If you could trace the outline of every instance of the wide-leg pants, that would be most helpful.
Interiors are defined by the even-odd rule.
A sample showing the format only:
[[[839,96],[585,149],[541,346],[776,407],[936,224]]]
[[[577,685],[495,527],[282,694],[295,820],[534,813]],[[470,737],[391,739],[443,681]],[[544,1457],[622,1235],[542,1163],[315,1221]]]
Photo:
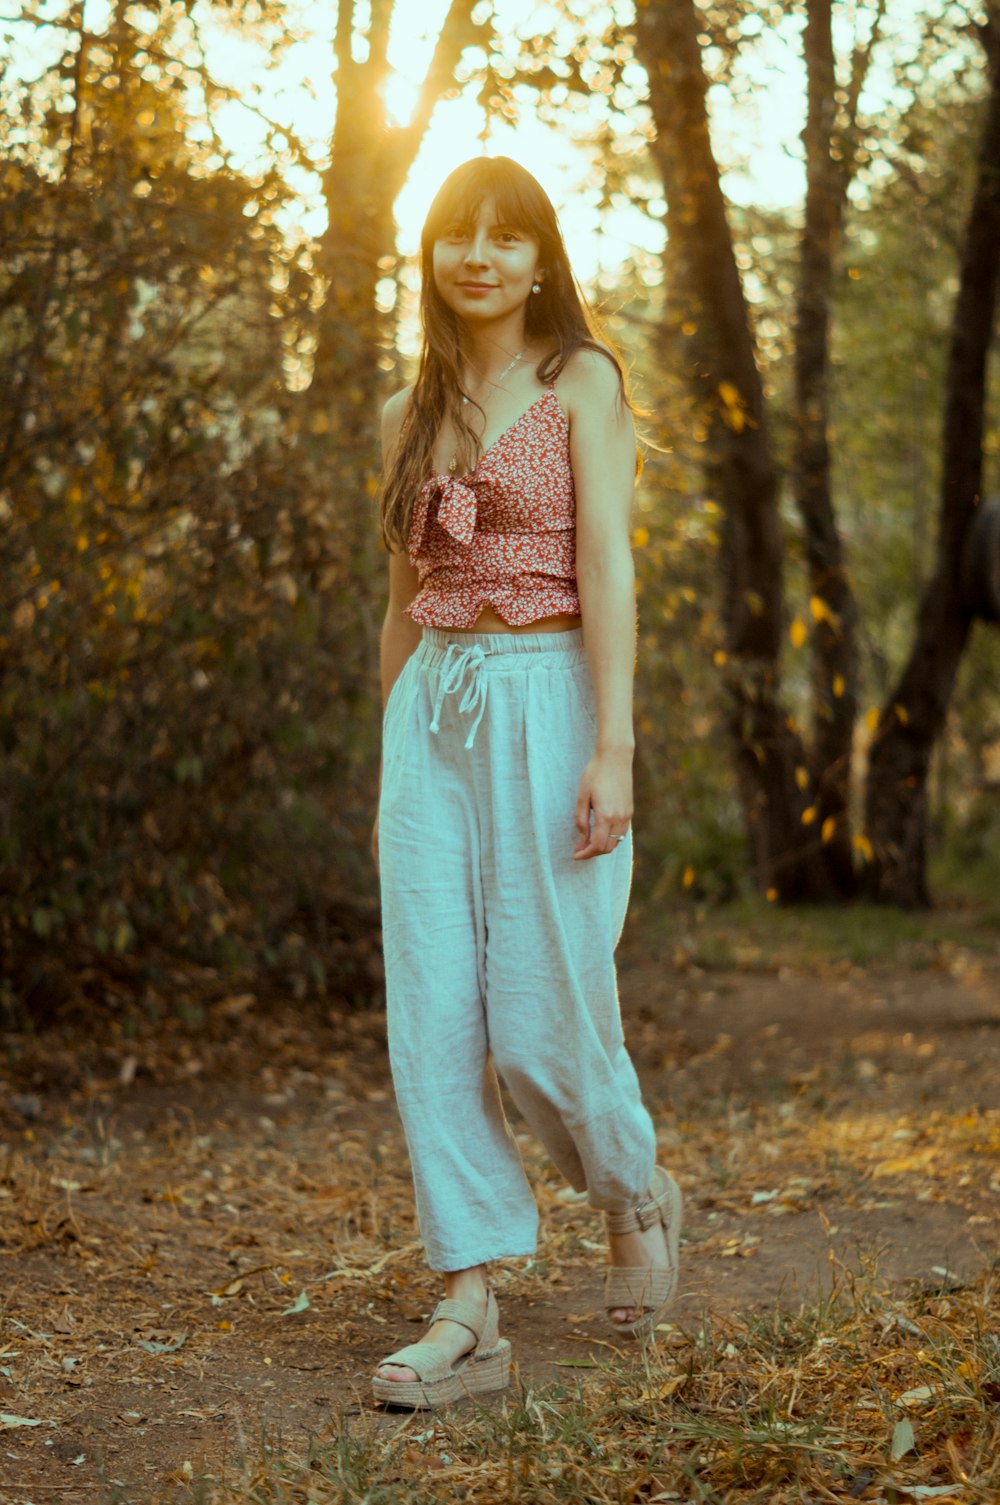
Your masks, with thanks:
[[[428,628],[392,688],[385,710],[379,836],[389,1053],[396,1097],[408,1144],[420,1230],[431,1269],[452,1270],[536,1251],[537,1209],[500,1098],[497,1075],[562,1174],[596,1208],[623,1209],[646,1196],[655,1160],[655,1135],[622,1034],[613,953],[624,921],[631,875],[631,835],[607,855],[574,861],[576,802],[580,776],[593,751],[596,729],[595,701],[580,630],[555,633],[454,633]]]

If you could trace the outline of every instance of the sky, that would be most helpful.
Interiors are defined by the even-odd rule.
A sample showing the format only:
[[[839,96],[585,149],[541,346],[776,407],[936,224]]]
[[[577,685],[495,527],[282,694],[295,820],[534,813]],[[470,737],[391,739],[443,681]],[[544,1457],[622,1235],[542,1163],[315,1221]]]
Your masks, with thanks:
[[[804,78],[798,22],[767,31],[750,20],[747,30],[760,32],[745,54],[743,77],[754,86],[740,99],[715,89],[710,100],[718,152],[732,163],[723,183],[732,200],[786,208],[800,203],[805,186],[799,138],[804,116]],[[652,217],[634,202],[621,201],[602,213],[591,153],[564,126],[558,130],[538,119],[527,101],[516,127],[496,126],[485,149],[515,156],[535,172],[558,209],[574,266],[584,281],[611,279],[627,260],[648,265],[651,277],[663,243],[662,202],[652,201]],[[332,28],[336,7],[328,0],[290,0],[288,33],[295,36],[277,67],[268,71],[260,45],[207,19],[204,29],[209,66],[219,80],[233,85],[247,102],[255,98],[268,116],[291,126],[322,164],[336,111]],[[402,253],[411,254],[417,246],[420,224],[436,188],[453,166],[482,150],[483,117],[471,82],[456,98],[439,103],[410,178],[396,204]],[[408,120],[449,0],[396,0],[390,46],[393,73],[386,96],[387,109],[398,123]],[[218,107],[215,120],[237,166],[252,173],[261,163],[263,127],[250,110],[235,101]],[[498,28],[531,35],[569,24],[550,0],[496,0]],[[15,69],[30,75],[59,50],[59,34],[24,25],[15,29]],[[317,179],[296,169],[288,175],[300,196],[293,217],[307,234],[319,233],[325,220]],[[893,30],[905,38],[927,0],[897,4]],[[877,69],[863,104],[876,108],[890,88],[886,72]],[[846,50],[852,41],[852,12],[866,7],[844,3],[839,8],[840,45]],[[605,102],[597,98],[573,117],[581,132],[600,121]],[[87,25],[98,31],[109,10],[108,0],[86,0]],[[65,0],[39,0],[35,14],[64,14]],[[356,0],[357,47],[362,50],[365,0]],[[627,25],[629,0],[618,0],[618,15]]]

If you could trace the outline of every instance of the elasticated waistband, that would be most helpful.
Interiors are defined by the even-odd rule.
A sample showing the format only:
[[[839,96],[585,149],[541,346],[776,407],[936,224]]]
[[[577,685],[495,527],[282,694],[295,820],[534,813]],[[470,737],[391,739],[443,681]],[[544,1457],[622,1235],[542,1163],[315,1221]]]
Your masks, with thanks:
[[[481,633],[424,627],[422,634],[423,656],[433,661],[435,652],[444,655],[453,644],[456,650],[481,649],[482,653],[490,658],[542,653],[562,655],[570,659],[584,657],[583,633],[581,628],[572,628],[560,631],[529,633],[515,632]]]

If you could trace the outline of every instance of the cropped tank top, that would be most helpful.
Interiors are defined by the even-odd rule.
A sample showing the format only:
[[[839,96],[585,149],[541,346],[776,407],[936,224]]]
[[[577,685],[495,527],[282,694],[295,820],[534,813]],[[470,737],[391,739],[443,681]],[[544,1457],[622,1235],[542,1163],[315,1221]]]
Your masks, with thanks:
[[[408,540],[408,556],[418,572],[419,590],[407,610],[414,620],[426,626],[472,628],[484,606],[490,606],[509,625],[523,625],[547,616],[581,611],[576,580],[576,508],[569,447],[569,422],[551,385],[482,454],[473,470],[461,478],[439,472],[428,477],[416,498]]]

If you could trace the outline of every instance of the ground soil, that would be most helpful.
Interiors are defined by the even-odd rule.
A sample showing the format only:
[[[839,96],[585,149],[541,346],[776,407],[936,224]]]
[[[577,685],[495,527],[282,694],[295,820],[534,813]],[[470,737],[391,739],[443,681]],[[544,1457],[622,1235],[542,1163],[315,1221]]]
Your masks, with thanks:
[[[121,1483],[129,1500],[150,1500],[201,1471],[218,1477],[271,1442],[297,1450],[363,1414],[366,1424],[398,1426],[400,1413],[372,1411],[367,1377],[381,1355],[416,1338],[439,1293],[420,1259],[405,1156],[388,1080],[382,1015],[243,992],[234,994],[184,970],[139,1009],[79,1011],[38,1037],[8,1031],[0,1074],[0,1502],[102,1501],[105,1481]],[[623,951],[620,982],[627,1037],[658,1127],[661,1161],[673,1168],[686,1193],[681,1290],[668,1319],[676,1331],[782,1303],[798,1307],[872,1269],[898,1301],[911,1283],[946,1286],[969,1278],[1000,1257],[1000,955],[958,949],[919,969],[836,967],[709,971],[630,943]],[[542,1216],[538,1257],[493,1268],[503,1321],[522,1381],[575,1380],[616,1346],[600,1311],[603,1251],[599,1219],[564,1186],[514,1117]]]

